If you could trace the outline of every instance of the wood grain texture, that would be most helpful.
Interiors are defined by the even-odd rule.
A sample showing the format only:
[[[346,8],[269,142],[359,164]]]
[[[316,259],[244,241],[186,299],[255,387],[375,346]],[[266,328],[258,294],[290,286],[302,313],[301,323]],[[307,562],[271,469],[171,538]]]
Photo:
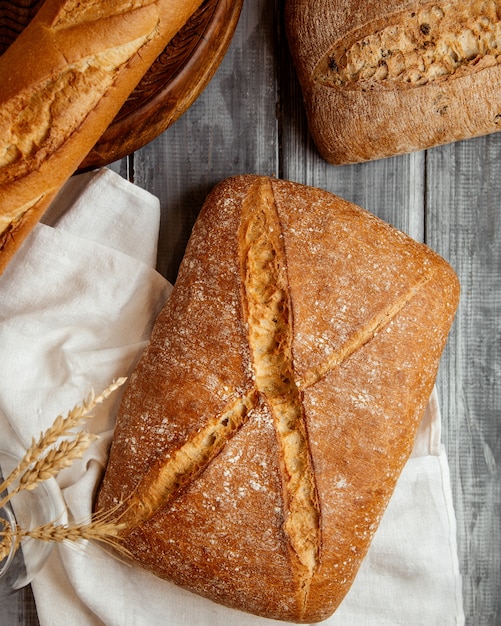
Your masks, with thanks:
[[[455,324],[442,364],[438,385],[444,420],[444,435],[451,471],[458,528],[460,562],[464,580],[465,610],[472,624],[481,626],[501,623],[500,597],[501,593],[501,394],[499,385],[501,373],[501,214],[501,136],[497,135],[455,144],[429,151],[427,155],[427,238],[430,244],[448,258],[458,272],[462,285],[462,297]]]
[[[13,626],[17,625],[24,626],[41,626],[37,614],[36,607],[32,592],[31,587],[27,587],[20,590],[11,596],[6,600],[0,602],[0,623],[3,626]]]
[[[17,0],[13,2],[9,0],[2,0],[0,3],[0,54],[2,54],[18,36],[36,13],[44,0]]]
[[[307,132],[301,99],[282,29],[283,0],[245,0],[240,20],[228,52],[211,82],[191,108],[159,137],[133,155],[112,165],[114,170],[159,196],[162,209],[158,269],[173,281],[191,228],[206,195],[216,182],[235,173],[273,174],[324,188],[357,203],[429,245],[452,263],[462,283],[461,304],[440,368],[438,386],[443,422],[443,438],[448,451],[458,526],[459,555],[463,584],[467,626],[501,626],[501,340],[501,134],[469,140],[410,155],[339,168],[325,164],[318,155]],[[13,623],[5,620],[0,606],[0,625]],[[33,624],[21,616],[19,624]]]

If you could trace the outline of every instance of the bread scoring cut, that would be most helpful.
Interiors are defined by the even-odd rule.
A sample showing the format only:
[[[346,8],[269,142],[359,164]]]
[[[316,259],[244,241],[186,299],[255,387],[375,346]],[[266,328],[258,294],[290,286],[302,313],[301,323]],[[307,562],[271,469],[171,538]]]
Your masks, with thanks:
[[[249,342],[257,391],[262,395],[269,406],[274,419],[283,464],[284,486],[284,496],[286,500],[286,517],[284,525],[294,556],[298,561],[297,566],[300,590],[305,602],[311,580],[317,564],[319,549],[319,515],[312,464],[309,451],[300,392],[295,378],[292,354],[292,314],[285,254],[280,238],[280,224],[276,214],[271,183],[262,182],[250,191],[242,205],[242,233],[241,257],[244,291],[244,309],[249,330]]]
[[[113,83],[115,72],[133,56],[146,41],[146,37],[142,37],[122,46],[80,60],[67,66],[58,76],[23,91],[7,102],[0,110],[0,185],[21,176],[26,175],[41,164],[54,150],[59,148],[82,123],[89,110],[95,108],[99,101]]]
[[[121,520],[131,528],[149,519],[157,511],[168,504],[176,495],[178,490],[184,487],[190,481],[195,479],[198,472],[202,471],[225,444],[235,430],[241,426],[247,413],[252,406],[252,393],[245,397],[236,399],[221,414],[216,416],[202,429],[191,438],[171,456],[160,458],[142,479],[135,491],[132,499],[127,502],[127,508]]]
[[[149,346],[132,375],[121,406],[108,464],[96,504],[99,510],[118,507],[128,525],[122,540],[137,562],[159,576],[227,606],[270,618],[307,623],[325,619],[337,608],[353,582],[413,444],[413,438],[432,389],[440,357],[457,304],[458,284],[452,269],[432,251],[355,206],[320,190],[265,177],[241,176],[222,182],[208,197],[191,236],[172,295],[157,320]]]
[[[411,8],[399,14],[390,16],[382,28],[377,24],[366,25],[358,32],[349,34],[321,59],[315,72],[316,79],[326,85],[337,85],[345,88],[382,87],[389,82],[402,87],[423,85],[449,76],[477,72],[485,68],[501,63],[501,3],[497,0],[437,4],[433,3]]]

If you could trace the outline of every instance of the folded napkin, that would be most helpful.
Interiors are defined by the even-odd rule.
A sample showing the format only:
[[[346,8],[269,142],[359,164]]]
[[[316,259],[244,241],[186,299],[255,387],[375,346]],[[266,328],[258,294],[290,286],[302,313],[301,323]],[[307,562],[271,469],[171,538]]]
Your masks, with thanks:
[[[21,455],[25,447],[60,414],[81,403],[91,390],[99,392],[115,379],[129,374],[146,344],[154,321],[172,288],[154,269],[159,220],[159,200],[105,168],[72,178],[0,278],[0,447]],[[440,412],[434,392],[421,427],[412,456],[406,466],[365,561],[354,584],[338,611],[323,623],[334,626],[453,625],[464,623],[448,465],[440,437]],[[115,557],[93,543],[56,545],[42,571],[32,581],[41,626],[182,626],[262,626],[277,622],[226,609],[177,587]],[[61,520],[88,521],[96,487],[106,462],[106,455],[121,394],[120,390],[96,410],[86,427],[101,436],[80,460],[57,477],[56,501]]]

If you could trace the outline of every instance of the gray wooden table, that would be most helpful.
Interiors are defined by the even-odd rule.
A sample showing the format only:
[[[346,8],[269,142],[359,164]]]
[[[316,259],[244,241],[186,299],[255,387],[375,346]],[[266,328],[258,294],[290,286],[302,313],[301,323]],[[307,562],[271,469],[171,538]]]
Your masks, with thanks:
[[[110,167],[159,197],[162,209],[158,270],[173,282],[189,233],[205,197],[215,184],[230,175],[248,173],[274,175],[323,188],[358,204],[436,250],[455,267],[462,285],[462,300],[439,371],[438,388],[443,418],[443,438],[448,452],[458,527],[459,558],[463,581],[466,623],[473,626],[501,625],[501,398],[499,380],[501,373],[501,217],[501,133],[413,154],[365,164],[342,167],[328,166],[317,154],[308,133],[300,94],[285,39],[282,21],[283,0],[245,0],[237,31],[225,59],[207,89],[182,118],[149,145]],[[27,590],[0,611],[0,626],[38,624]]]

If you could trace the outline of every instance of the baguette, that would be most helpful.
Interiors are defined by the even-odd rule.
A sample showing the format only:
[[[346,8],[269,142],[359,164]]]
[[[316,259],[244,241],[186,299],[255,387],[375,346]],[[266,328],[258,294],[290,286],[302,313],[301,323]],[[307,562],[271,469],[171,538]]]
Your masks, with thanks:
[[[398,155],[495,132],[501,130],[501,0],[438,0],[431,2],[404,0],[288,0],[286,8],[286,29],[291,52],[301,86],[310,131],[321,156],[332,164],[341,165]]]
[[[324,191],[281,180],[248,175],[224,180],[211,192],[196,223],[171,296],[155,324],[151,340],[130,379],[120,409],[106,471],[98,492],[96,510],[112,509],[126,528],[121,539],[135,561],[151,572],[223,605],[269,618],[299,622],[317,622],[331,615],[347,592],[364,557],[405,462],[434,383],[438,365],[458,301],[458,281],[449,265],[425,246],[414,241],[363,210]]]
[[[91,0],[85,3],[74,0],[46,0],[30,23],[0,58],[0,274],[64,183],[75,171],[118,112],[125,101],[162,50],[200,5],[203,0]]]

